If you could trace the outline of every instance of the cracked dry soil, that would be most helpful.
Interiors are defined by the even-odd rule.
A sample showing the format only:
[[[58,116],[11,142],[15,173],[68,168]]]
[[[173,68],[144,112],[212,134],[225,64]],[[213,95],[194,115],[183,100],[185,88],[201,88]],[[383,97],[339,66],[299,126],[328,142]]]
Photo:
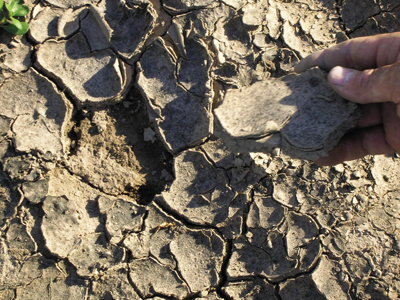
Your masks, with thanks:
[[[26,3],[32,8],[29,33],[21,39],[1,31],[0,124],[0,299],[244,299],[361,299],[400,299],[400,159],[397,155],[367,157],[331,167],[318,167],[309,161],[288,156],[277,148],[269,153],[233,153],[214,133],[214,110],[220,105],[226,91],[290,73],[295,63],[310,53],[350,38],[400,30],[400,5],[397,0],[262,0],[197,0],[139,0],[117,1],[46,0]]]

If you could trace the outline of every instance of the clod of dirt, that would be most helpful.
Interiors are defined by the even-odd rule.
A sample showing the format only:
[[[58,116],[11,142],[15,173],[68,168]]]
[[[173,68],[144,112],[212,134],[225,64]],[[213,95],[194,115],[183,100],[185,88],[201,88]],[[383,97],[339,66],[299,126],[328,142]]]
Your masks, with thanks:
[[[247,223],[248,228],[263,228],[268,231],[272,229],[280,223],[284,217],[284,208],[270,197],[266,197],[259,193],[255,193],[254,197],[254,201],[250,207]]]
[[[66,137],[66,132],[65,123],[71,116],[72,110],[72,106],[66,99],[64,95],[59,92],[53,83],[33,69],[29,69],[27,72],[9,79],[4,84],[0,92],[0,101],[2,109],[2,115],[8,118],[15,120],[12,127],[16,149],[23,152],[38,151],[44,153],[49,152],[53,155],[61,157],[65,155],[69,145],[69,141]]]
[[[268,6],[265,5],[262,1],[258,1],[258,2],[248,4],[244,7],[242,9],[244,13],[242,19],[243,23],[248,26],[257,26],[264,25],[266,22],[266,14],[268,10]]]
[[[56,37],[58,34],[57,22],[62,14],[63,14],[66,9],[45,7],[39,4],[40,5],[36,6],[33,13],[34,17],[30,23],[29,36],[37,43],[42,43],[47,39]]]
[[[314,281],[312,280],[311,276],[301,276],[294,279],[289,279],[280,285],[279,294],[282,300],[290,300],[294,299],[301,300],[313,299],[318,300],[326,300],[327,298],[319,291],[315,285]]]
[[[41,254],[35,254],[22,263],[22,267],[18,269],[18,274],[19,280],[14,288],[17,296],[12,298],[1,298],[4,299],[16,299],[20,300],[25,299],[36,299],[39,295],[45,299],[52,298],[55,294],[61,298],[81,299],[86,297],[89,288],[86,281],[80,278],[79,278],[71,265],[63,261],[57,262],[53,260],[44,258]]]
[[[57,255],[62,258],[67,257],[70,252],[80,243],[80,239],[77,234],[79,231],[79,222],[78,215],[79,215],[74,202],[67,199],[67,197],[59,197],[49,196],[43,203],[43,210],[45,213],[42,224],[42,231],[46,242],[46,246],[52,253]],[[65,224],[60,228],[59,223]]]
[[[219,6],[212,9],[206,9],[194,10],[189,12],[185,14],[178,15],[174,17],[174,22],[180,25],[183,29],[183,33],[186,37],[199,36],[209,37],[215,32],[217,24],[222,24],[235,14],[235,11],[230,7],[220,2]]]
[[[20,220],[13,219],[10,223],[10,226],[8,230],[6,235],[7,241],[7,247],[14,258],[18,261],[22,261],[27,260],[31,253],[37,252],[37,246],[32,237],[27,230],[27,226],[23,225]]]
[[[125,232],[140,231],[142,227],[143,219],[145,211],[144,207],[139,206],[132,202],[121,199],[109,199],[105,197],[99,197],[98,201],[99,205],[100,213],[106,214],[106,225],[105,223],[107,234],[111,244],[118,244],[122,239]]]
[[[326,73],[316,68],[299,75],[292,74],[279,79],[272,79],[259,82],[239,90],[228,90],[223,102],[214,112],[218,120],[215,134],[223,139],[231,150],[235,152],[269,152],[274,148],[279,147],[283,148],[284,153],[293,157],[298,158],[314,160],[327,154],[347,131],[354,126],[361,116],[361,110],[357,105],[343,99],[331,89],[326,79]]]
[[[148,298],[155,293],[164,295],[167,297],[173,297],[176,299],[184,299],[189,293],[189,288],[183,280],[179,278],[178,274],[168,266],[163,266],[157,263],[153,258],[143,260],[134,260],[129,264],[130,272],[130,279],[134,282],[142,297]]]
[[[0,170],[0,228],[2,228],[7,220],[15,215],[17,207],[20,203],[21,197],[16,187],[12,185],[12,182],[4,171]]]
[[[341,299],[350,299],[348,292],[350,287],[350,283],[347,279],[343,279],[342,271],[342,267],[337,262],[330,260],[327,256],[323,255],[318,265],[314,271],[311,276],[314,282],[318,289],[328,300]]]
[[[110,50],[99,51],[91,54],[89,46],[83,34],[79,33],[66,41],[61,41],[57,42],[53,40],[48,41],[39,46],[37,53],[37,58],[36,67],[57,81],[60,85],[69,90],[75,101],[78,106],[82,106],[87,104],[96,105],[103,105],[117,102],[123,98],[126,94],[131,80],[132,71],[130,66],[121,60]]]
[[[156,292],[168,296],[174,295],[178,298],[186,297],[189,290],[193,293],[206,291],[219,282],[220,278],[219,272],[222,268],[223,258],[226,254],[226,245],[221,236],[214,230],[205,229],[201,230],[195,230],[189,229],[179,221],[168,216],[153,202],[148,207],[148,213],[142,232],[128,234],[122,244],[129,249],[135,259],[130,265],[131,279],[140,290],[142,295],[152,295]],[[175,282],[174,287],[165,284]],[[154,276],[150,270],[161,276]],[[164,277],[164,282],[158,278]],[[153,290],[148,287],[153,286]]]
[[[12,70],[16,72],[23,72],[27,70],[32,64],[30,57],[33,49],[31,45],[27,41],[24,36],[19,41],[17,45],[13,48],[5,55],[4,64],[6,66]]]
[[[235,193],[228,187],[228,179],[223,171],[214,167],[206,158],[203,153],[195,151],[185,151],[175,157],[174,163],[175,175],[176,178],[168,191],[164,191],[159,199],[162,204],[169,207],[194,223],[202,225],[211,224],[215,226],[225,221],[229,214],[229,206],[235,197]]]
[[[251,39],[250,35],[248,31],[245,27],[242,20],[241,16],[235,16],[227,22],[221,23],[217,23],[215,32],[213,36],[219,43],[218,50],[222,52],[222,56],[224,61],[218,61],[222,63],[226,60],[235,62],[239,64],[245,64],[253,62],[254,54],[251,50]]]
[[[195,40],[189,40],[184,44],[187,44],[187,54],[189,58],[193,57],[194,53],[203,55],[201,64],[198,59],[185,62],[179,61],[179,77],[175,78],[176,66],[176,60],[173,53],[162,39],[158,39],[155,43],[148,47],[138,63],[138,85],[142,93],[149,105],[155,118],[157,129],[167,149],[173,153],[195,144],[202,142],[206,137],[210,135],[212,122],[211,107],[212,96],[209,92],[209,81],[206,76],[201,76],[204,80],[194,85],[192,75],[188,74],[188,67],[194,67],[197,69],[190,69],[191,74],[204,74],[211,67],[209,62],[204,64],[203,61],[210,61],[210,57],[203,43]],[[179,84],[179,80],[183,80],[183,85]],[[207,96],[202,95],[208,91]],[[201,96],[196,95],[197,91]]]
[[[93,276],[99,273],[100,270],[106,270],[114,267],[122,263],[125,258],[125,249],[121,247],[111,244],[109,244],[104,233],[92,233],[87,235],[80,241],[79,246],[72,250],[68,258],[71,263],[76,267],[78,276]]]
[[[176,259],[179,265],[179,269],[182,276],[192,292],[196,292],[206,290],[218,283],[220,279],[220,272],[225,254],[225,244],[222,238],[213,230],[207,230],[199,231],[189,230],[184,234],[179,235],[175,240],[170,243],[170,250],[172,254]],[[190,253],[197,253],[197,256],[190,255]]]
[[[47,177],[46,179],[42,179],[37,181],[31,182],[25,182],[22,184],[22,188],[24,195],[24,196],[30,203],[34,204],[38,204],[45,200],[46,197],[48,192],[49,179]]]
[[[286,216],[286,220],[277,228],[280,216],[280,211],[279,207],[266,198],[264,204],[268,205],[259,213],[266,212],[270,214],[262,223],[262,227],[250,227],[258,225],[257,214],[257,208],[253,206],[250,211],[251,214],[248,221],[249,229],[246,235],[246,239],[242,236],[235,241],[233,245],[235,250],[230,259],[227,269],[228,278],[232,278],[252,276],[263,276],[267,278],[271,281],[278,281],[307,271],[316,264],[321,254],[321,247],[317,239],[318,233],[318,228],[316,224],[310,217],[293,212],[289,212]],[[259,206],[261,201],[257,201]]]
[[[87,38],[92,50],[99,50],[111,47],[117,51],[123,58],[131,62],[141,53],[143,48],[152,34],[153,34],[157,27],[162,27],[169,22],[167,19],[158,19],[161,12],[149,1],[128,2],[122,5],[120,1],[114,0],[109,0],[101,2],[97,6],[91,4],[88,15],[81,21],[82,30]]]
[[[114,299],[122,299],[139,300],[141,299],[134,289],[131,285],[128,279],[128,272],[126,268],[122,268],[115,270],[110,270],[106,272],[101,276],[97,282],[93,284],[92,289],[94,296],[90,295],[90,300],[94,300],[107,299],[110,295]]]
[[[92,185],[109,194],[118,195],[122,193],[129,194],[142,203],[147,203],[164,188],[165,182],[174,179],[169,175],[171,171],[168,162],[169,154],[155,136],[151,141],[145,141],[145,129],[150,127],[147,111],[137,90],[132,89],[125,101],[105,110],[88,110],[85,116],[74,129],[78,139],[73,152],[68,161],[68,167],[73,173],[82,177]]]
[[[279,299],[275,295],[275,287],[266,280],[261,278],[257,278],[252,281],[232,282],[228,282],[222,289],[230,298],[235,299],[239,299],[243,298],[243,295],[246,295],[246,298],[249,297],[249,299],[262,299],[275,300]]]

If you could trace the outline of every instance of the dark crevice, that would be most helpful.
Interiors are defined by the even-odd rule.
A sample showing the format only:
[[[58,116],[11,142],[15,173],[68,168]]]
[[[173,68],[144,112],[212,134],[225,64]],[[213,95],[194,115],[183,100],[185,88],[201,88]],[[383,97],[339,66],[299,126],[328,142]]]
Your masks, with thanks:
[[[39,253],[48,259],[52,259],[58,261],[60,260],[59,257],[51,253],[51,251],[46,247],[46,243],[42,230],[42,226],[43,218],[45,214],[42,208],[43,204],[42,203],[35,205],[31,205],[29,204],[27,205],[28,209],[32,215],[32,216],[36,216],[35,222],[31,232],[29,232],[30,237],[31,237],[36,245],[37,249],[37,253]]]
[[[138,196],[139,200],[139,204],[144,205],[149,205],[157,194],[157,190],[160,189],[155,185],[150,183],[148,184],[141,185],[137,191]]]
[[[201,144],[197,146],[197,150],[203,154],[208,162],[217,170],[219,170],[223,171],[227,181],[228,182],[230,181],[228,174],[229,169],[226,169],[222,167],[217,166],[217,165],[208,154],[201,146],[205,144],[209,141],[210,141],[210,136],[209,138],[208,138]],[[228,188],[233,191],[229,184],[227,184]],[[232,202],[234,199],[233,197]],[[237,196],[236,194],[235,197]]]
[[[183,11],[176,12],[170,11],[165,5],[163,0],[160,0],[160,6],[168,15],[172,17],[177,16],[184,15],[197,10],[210,9],[208,6],[197,6],[191,7],[184,9],[180,9]]]
[[[172,251],[169,251],[169,253],[172,257],[175,263],[175,266],[174,271],[176,272],[177,276],[180,280],[185,283],[189,291],[189,294],[192,295],[193,295],[193,291],[191,289],[189,284],[185,278],[184,277],[180,269],[180,265],[178,260]],[[191,299],[187,297],[186,299]],[[154,258],[158,261],[155,257]],[[159,263],[161,264],[160,261]]]
[[[281,297],[279,292],[280,290],[279,284],[278,283],[275,287],[275,296],[277,299],[278,300],[282,300],[282,297]]]
[[[383,10],[379,8],[379,12],[368,17],[364,23],[355,27],[354,29],[348,30],[346,28],[345,23],[342,18],[342,16],[339,11],[338,13],[338,14],[340,17],[341,22],[342,22],[344,27],[343,29],[348,37],[351,38],[348,36],[354,33],[358,30],[363,28],[367,23],[370,19],[373,19],[383,13],[390,13],[396,9],[400,7],[400,3],[398,6],[396,6],[389,10]],[[339,1],[341,0],[337,0]],[[339,8],[337,9],[339,10]]]
[[[74,113],[70,121],[73,124],[70,129],[67,133],[67,137],[70,139],[70,147],[68,155],[69,158],[71,155],[75,155],[78,148],[78,144],[80,137],[79,133],[76,130],[76,128],[79,128],[81,124],[81,121],[86,118],[85,117],[81,110],[77,110],[75,114]]]
[[[189,219],[185,216],[176,211],[172,208],[168,206],[165,205],[163,201],[158,199],[158,198],[162,196],[156,196],[153,200],[165,214],[170,216],[174,218],[190,229],[196,230],[207,229],[213,229],[219,232],[218,228],[215,226],[209,224],[203,225],[201,225],[194,223]]]
[[[36,66],[37,58],[37,51],[39,50],[34,50],[32,54],[32,68],[36,71],[41,75],[51,82],[56,86],[58,92],[64,96],[69,103],[73,106],[73,112],[78,110],[74,99],[70,93],[69,89],[62,86],[52,77],[48,75],[46,71],[44,71]]]
[[[227,268],[228,268],[229,261],[233,253],[233,242],[229,239],[226,243],[226,254],[224,258],[223,257],[223,262],[221,266],[220,278],[220,282],[216,285],[216,293],[221,297],[225,299],[229,299],[228,295],[222,290],[223,287],[228,284]]]
[[[243,208],[243,218],[241,231],[241,235],[244,236],[245,236],[248,231],[247,222],[250,209],[250,208],[254,201],[254,188],[252,188],[249,193],[250,193],[249,197],[249,201],[247,202]]]
[[[127,277],[128,281],[134,290],[137,294],[138,295],[143,299],[144,299],[144,297],[141,292],[139,288],[137,286],[133,281],[131,278],[130,273],[130,267],[128,263],[127,266]]]

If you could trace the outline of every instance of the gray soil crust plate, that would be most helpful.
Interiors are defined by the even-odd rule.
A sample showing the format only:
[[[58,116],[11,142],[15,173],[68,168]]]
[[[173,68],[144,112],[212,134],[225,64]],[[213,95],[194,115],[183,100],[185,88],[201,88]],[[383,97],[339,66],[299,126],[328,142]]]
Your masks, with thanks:
[[[327,154],[339,141],[341,137],[359,121],[362,115],[361,109],[357,104],[347,101],[334,92],[327,82],[326,73],[315,67],[301,74],[292,74],[276,79],[269,79],[257,82],[250,86],[239,89],[232,89],[227,92],[222,103],[214,112],[218,123],[215,135],[223,139],[232,152],[263,152],[268,153],[275,148],[282,148],[284,153],[295,158],[314,160]]]

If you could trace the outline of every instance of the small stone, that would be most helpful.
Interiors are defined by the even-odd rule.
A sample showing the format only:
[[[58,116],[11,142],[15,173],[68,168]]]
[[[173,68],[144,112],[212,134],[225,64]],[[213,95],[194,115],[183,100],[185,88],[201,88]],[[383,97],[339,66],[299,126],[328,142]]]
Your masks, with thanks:
[[[373,272],[373,276],[379,278],[382,276],[382,271],[378,269],[377,269]]]
[[[253,40],[253,44],[258,47],[261,48],[265,48],[269,46],[269,43],[267,43],[267,35],[263,33],[258,33],[254,35]]]
[[[334,166],[333,167],[333,168],[336,172],[341,173],[343,173],[345,169],[343,165],[344,164],[339,164]]]

